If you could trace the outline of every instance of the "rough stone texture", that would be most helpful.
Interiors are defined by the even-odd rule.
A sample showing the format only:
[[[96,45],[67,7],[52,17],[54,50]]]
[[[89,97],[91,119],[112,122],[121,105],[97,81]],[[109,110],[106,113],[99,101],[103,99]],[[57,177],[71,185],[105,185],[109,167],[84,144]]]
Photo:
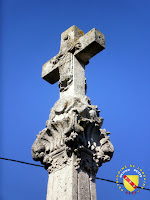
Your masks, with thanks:
[[[61,34],[61,45],[59,53],[45,64],[42,69],[42,78],[52,84],[58,81],[59,81],[58,86],[59,84],[60,92],[60,97],[66,97],[69,95],[75,96],[76,95],[85,95],[85,72],[84,74],[85,65],[88,64],[90,58],[91,58],[99,52],[103,50],[105,47],[105,40],[104,35],[94,28],[86,34],[84,36],[84,33],[79,29],[75,26],[73,26]]]
[[[91,105],[90,99],[86,95],[82,99],[77,97],[71,97],[71,96],[66,99],[59,99],[55,104],[51,111],[49,118],[46,123],[46,128],[41,131],[38,136],[32,148],[32,155],[35,160],[40,160],[45,166],[49,173],[53,170],[55,163],[53,160],[53,154],[56,154],[57,151],[61,151],[64,147],[67,153],[71,158],[72,152],[78,156],[81,163],[84,162],[83,166],[90,170],[90,168],[96,172],[103,162],[109,161],[112,156],[113,150],[113,146],[109,140],[108,133],[105,129],[101,129],[103,119],[99,117],[99,111],[96,106]],[[85,151],[89,152],[93,160],[89,160],[87,166],[85,165],[87,161],[83,161],[85,156],[80,156]],[[66,163],[66,159],[65,155],[63,159]],[[83,157],[83,159],[80,158]]]
[[[108,135],[111,134],[101,127],[104,120],[99,116],[99,112],[97,106],[91,105],[90,99],[85,95],[86,91],[85,66],[90,61],[88,60],[105,48],[105,42],[104,35],[94,28],[85,35],[82,31],[75,26],[73,26],[61,34],[61,45],[59,53],[44,65],[42,69],[42,77],[47,81],[52,84],[58,81],[58,83],[60,90],[60,98],[51,110],[49,118],[46,123],[46,128],[41,131],[38,136],[32,147],[32,156],[34,160],[39,161],[45,166],[49,174],[48,190],[47,195],[47,200],[55,200],[59,199],[70,200],[89,200],[87,199],[96,200],[96,195],[95,176],[98,169],[103,163],[109,161],[112,157],[114,150],[113,146],[110,141]]]
[[[65,165],[60,169],[54,171],[54,172],[49,174],[49,179],[47,189],[47,200],[53,199],[72,200],[79,200],[96,199],[95,176],[89,172],[86,171],[81,169],[77,170],[74,164],[75,159],[73,155],[72,156],[70,162]],[[60,155],[61,154],[57,155],[58,159],[62,156]]]

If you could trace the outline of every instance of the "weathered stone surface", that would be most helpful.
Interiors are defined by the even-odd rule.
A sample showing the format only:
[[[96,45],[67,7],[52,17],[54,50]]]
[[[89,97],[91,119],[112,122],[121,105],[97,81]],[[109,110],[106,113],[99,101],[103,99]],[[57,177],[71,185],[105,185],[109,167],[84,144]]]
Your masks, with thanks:
[[[85,66],[90,61],[88,60],[105,48],[105,42],[104,35],[94,28],[85,35],[82,31],[75,26],[73,26],[61,34],[61,45],[59,53],[44,65],[42,69],[42,77],[47,81],[52,84],[58,81],[58,85],[60,89],[60,99],[55,104],[50,113],[49,118],[46,123],[46,128],[41,131],[38,136],[32,147],[32,156],[34,160],[39,161],[44,165],[49,174],[47,200],[55,200],[59,199],[70,200],[89,200],[87,199],[96,200],[96,195],[95,176],[98,169],[103,163],[109,161],[113,155],[114,149],[109,139],[109,133],[105,129],[101,129],[103,122],[103,118],[99,117],[99,112],[97,106],[91,105],[90,99],[85,95],[86,91]]]
[[[87,199],[95,200],[96,198],[95,176],[95,175],[88,172],[84,170],[80,169],[77,170],[75,167],[74,162],[76,158],[75,159],[73,155],[72,156],[69,163],[66,163],[66,165],[60,169],[55,170],[54,172],[49,174],[49,179],[47,189],[47,200],[59,199],[66,200],[89,200]],[[60,154],[56,155],[58,161],[61,156],[61,152]]]
[[[78,94],[79,95],[85,95],[85,74],[84,69],[85,71],[85,65],[88,64],[90,58],[91,58],[105,48],[105,40],[104,35],[94,28],[86,34],[84,36],[84,33],[79,29],[75,26],[73,26],[61,34],[61,45],[59,53],[45,64],[42,69],[42,78],[52,84],[58,81],[59,81],[58,86],[59,84],[60,92],[60,97],[64,98],[70,95],[74,96]]]
[[[79,157],[79,161],[84,162],[81,158],[80,157],[86,157],[81,155],[85,151],[89,152],[92,158],[92,160],[88,162],[87,167],[84,163],[84,167],[89,168],[97,172],[98,168],[102,163],[110,160],[112,156],[113,152],[113,147],[109,140],[108,134],[105,129],[101,129],[102,123],[103,123],[103,119],[99,117],[99,111],[96,106],[91,105],[90,99],[84,95],[84,98],[72,97],[71,96],[66,99],[59,99],[55,104],[51,111],[49,118],[46,123],[46,128],[40,132],[32,148],[32,155],[35,160],[40,160],[45,166],[49,173],[53,168],[53,161],[52,156],[55,151],[58,151],[63,148],[66,149],[67,154],[70,156],[74,153]]]

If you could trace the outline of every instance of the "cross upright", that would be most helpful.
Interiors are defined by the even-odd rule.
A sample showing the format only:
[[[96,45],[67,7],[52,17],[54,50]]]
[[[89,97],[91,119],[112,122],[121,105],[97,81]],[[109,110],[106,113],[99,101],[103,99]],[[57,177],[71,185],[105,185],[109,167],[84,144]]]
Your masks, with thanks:
[[[75,26],[73,26],[61,34],[61,44],[59,53],[45,64],[42,68],[42,78],[52,84],[56,83],[57,81],[60,89],[60,97],[51,110],[49,117],[46,123],[46,127],[38,135],[32,147],[32,156],[34,160],[39,161],[44,165],[49,174],[49,177],[47,189],[47,200],[96,200],[96,190],[95,177],[99,167],[105,162],[109,161],[112,158],[114,150],[113,146],[110,141],[108,136],[109,132],[106,132],[106,129],[101,129],[103,122],[103,118],[99,117],[99,111],[96,105],[91,105],[90,99],[85,95],[86,91],[85,66],[89,63],[89,59],[105,48],[105,40],[104,35],[94,28],[85,35],[80,29]]]
[[[60,98],[71,96],[81,95],[84,96],[85,94],[86,87],[85,72],[85,65],[89,63],[89,59],[101,51],[105,48],[105,40],[104,35],[94,28],[86,34],[84,36],[84,33],[78,28],[74,25],[67,30],[61,34],[61,45],[59,53],[45,64],[42,69],[42,78],[52,84],[58,81],[59,81],[60,94]]]

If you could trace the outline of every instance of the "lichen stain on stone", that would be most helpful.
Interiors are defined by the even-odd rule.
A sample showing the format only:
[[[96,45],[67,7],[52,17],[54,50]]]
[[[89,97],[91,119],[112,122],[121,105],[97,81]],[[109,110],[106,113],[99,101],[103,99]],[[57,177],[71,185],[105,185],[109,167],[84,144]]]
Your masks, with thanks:
[[[81,33],[79,34],[84,35],[84,32],[80,30],[78,31]]]

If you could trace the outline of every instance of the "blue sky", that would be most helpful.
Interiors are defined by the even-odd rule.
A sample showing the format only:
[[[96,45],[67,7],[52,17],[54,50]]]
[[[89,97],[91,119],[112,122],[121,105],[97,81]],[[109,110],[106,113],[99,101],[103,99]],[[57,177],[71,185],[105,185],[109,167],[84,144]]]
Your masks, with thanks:
[[[105,35],[106,45],[106,49],[91,59],[89,65],[86,66],[86,76],[88,88],[87,95],[91,100],[93,105],[97,105],[101,111],[101,115],[104,119],[103,127],[112,133],[110,137],[115,149],[115,152],[111,162],[104,164],[99,170],[97,176],[103,178],[115,180],[118,170],[125,165],[134,164],[143,169],[147,177],[147,182],[145,187],[150,188],[150,172],[149,168],[150,162],[149,156],[150,132],[150,62],[150,28],[149,24],[150,18],[150,14],[149,10],[150,4],[148,0],[128,0],[124,1],[114,0],[72,1],[12,0],[1,1],[1,39],[2,43],[1,48],[1,136],[1,153],[0,157],[4,157],[40,164],[33,161],[31,155],[31,147],[39,131],[43,129],[48,118],[50,110],[59,97],[58,84],[50,85],[41,78],[42,65],[58,53],[60,45],[60,34],[74,24],[85,33],[95,27]],[[1,177],[0,182],[1,186],[0,193],[0,200],[19,200],[33,199],[40,200],[46,198],[46,192],[48,173],[43,168],[31,166],[0,160]],[[140,191],[140,193],[135,195],[127,195],[119,190],[115,184],[97,180],[97,200],[104,200],[110,199],[121,200],[125,200],[129,199],[138,200],[148,200],[150,197],[150,191]]]

